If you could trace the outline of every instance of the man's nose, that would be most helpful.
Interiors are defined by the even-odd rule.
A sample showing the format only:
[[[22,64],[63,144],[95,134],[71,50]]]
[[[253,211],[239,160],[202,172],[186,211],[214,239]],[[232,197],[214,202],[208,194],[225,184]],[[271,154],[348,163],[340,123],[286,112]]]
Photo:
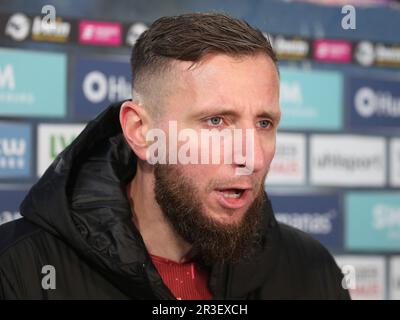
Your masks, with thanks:
[[[248,171],[248,174],[256,173],[266,168],[267,165],[264,148],[262,143],[261,138],[257,133],[257,130],[253,128],[242,128],[235,131],[234,135],[233,158],[233,165],[238,168],[243,172]]]

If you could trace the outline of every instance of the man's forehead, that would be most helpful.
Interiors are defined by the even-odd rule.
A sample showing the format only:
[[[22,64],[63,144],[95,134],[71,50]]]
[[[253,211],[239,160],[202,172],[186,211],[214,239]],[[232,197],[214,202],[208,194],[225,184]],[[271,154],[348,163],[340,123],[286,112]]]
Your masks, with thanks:
[[[220,55],[210,55],[194,66],[192,61],[174,61],[175,75],[173,93],[168,102],[169,107],[185,114],[192,114],[201,110],[207,111],[247,112],[250,116],[268,112],[279,118],[279,80],[275,65],[270,58],[262,55],[254,56],[233,57],[219,54]],[[239,65],[245,61],[245,65]],[[259,64],[263,64],[262,69]]]
[[[174,68],[176,72],[172,80],[176,82],[178,89],[190,90],[194,89],[207,90],[209,94],[215,93],[215,94],[230,87],[235,90],[235,94],[245,90],[251,94],[254,90],[259,89],[272,96],[279,93],[279,77],[277,69],[275,65],[271,59],[263,54],[239,57],[235,57],[219,54],[217,55],[209,55],[198,62],[194,63],[190,61],[179,61],[174,63]]]
[[[219,71],[217,70],[226,69],[237,68],[239,63],[248,62],[255,66],[259,68],[261,64],[270,68],[272,72],[278,74],[277,69],[274,63],[271,58],[264,53],[261,52],[259,53],[236,55],[230,55],[222,53],[210,53],[205,55],[198,61],[189,61],[173,60],[172,65],[174,69],[183,74],[199,75],[204,73],[205,71],[210,70]]]

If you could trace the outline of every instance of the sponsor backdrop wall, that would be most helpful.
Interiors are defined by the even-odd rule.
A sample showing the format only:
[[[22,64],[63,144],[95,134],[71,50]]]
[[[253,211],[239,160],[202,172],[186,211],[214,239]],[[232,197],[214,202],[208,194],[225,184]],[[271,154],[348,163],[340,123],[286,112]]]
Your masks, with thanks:
[[[342,30],[340,7],[326,7],[309,4],[290,4],[273,1],[242,2],[234,1],[223,7],[211,1],[201,4],[192,0],[168,6],[165,2],[149,1],[147,8],[142,2],[119,0],[111,7],[104,1],[92,1],[74,8],[63,1],[37,1],[26,5],[22,0],[0,5],[0,224],[19,218],[19,205],[28,190],[61,151],[74,140],[88,122],[112,102],[129,98],[131,93],[129,56],[131,46],[152,21],[160,16],[190,11],[208,11],[218,9],[246,19],[269,36],[280,59],[281,77],[281,105],[283,116],[277,139],[277,149],[265,187],[272,201],[277,219],[307,232],[326,246],[334,255],[348,277],[345,281],[354,299],[400,299],[400,36],[383,30],[400,30],[400,11],[387,8],[357,8],[357,21],[361,21],[355,30]],[[54,28],[47,28],[40,9],[46,4],[53,4],[57,11]],[[378,26],[373,28],[363,22],[373,16]]]

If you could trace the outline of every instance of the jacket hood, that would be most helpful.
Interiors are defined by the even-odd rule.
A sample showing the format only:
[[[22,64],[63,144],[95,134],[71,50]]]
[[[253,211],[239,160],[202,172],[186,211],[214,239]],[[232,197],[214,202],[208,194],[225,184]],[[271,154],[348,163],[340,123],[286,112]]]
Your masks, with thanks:
[[[121,102],[112,105],[90,122],[76,139],[61,153],[57,157],[37,183],[33,186],[20,206],[20,212],[25,218],[63,241],[77,252],[84,259],[122,291],[132,298],[149,299],[156,298],[173,299],[171,293],[163,284],[161,278],[155,269],[147,252],[142,238],[132,222],[130,205],[127,196],[126,187],[135,175],[137,158],[124,139],[119,121],[119,114]],[[231,272],[231,277],[250,271],[254,275],[243,285],[223,289],[230,291],[229,295],[239,297],[255,289],[262,279],[266,276],[266,272],[255,272],[265,259],[270,259],[276,252],[273,238],[277,236],[276,225],[268,199],[264,210],[265,214],[264,225],[266,230],[261,251],[253,262],[233,267],[215,266],[210,276],[210,280],[217,287],[221,280],[221,272]],[[213,291],[215,297],[226,294]]]

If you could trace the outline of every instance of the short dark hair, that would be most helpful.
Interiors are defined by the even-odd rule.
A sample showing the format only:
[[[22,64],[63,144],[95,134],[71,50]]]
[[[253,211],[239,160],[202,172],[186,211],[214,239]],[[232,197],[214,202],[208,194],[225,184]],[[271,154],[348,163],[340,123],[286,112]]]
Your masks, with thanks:
[[[246,22],[221,13],[191,13],[181,15],[161,18],[155,21],[138,39],[133,48],[131,57],[132,79],[132,85],[140,91],[148,91],[146,87],[150,82],[145,83],[149,75],[160,75],[171,66],[171,61],[176,60],[198,62],[208,53],[220,53],[235,56],[240,56],[264,53],[277,65],[277,59],[270,42],[258,29],[252,27]]]

